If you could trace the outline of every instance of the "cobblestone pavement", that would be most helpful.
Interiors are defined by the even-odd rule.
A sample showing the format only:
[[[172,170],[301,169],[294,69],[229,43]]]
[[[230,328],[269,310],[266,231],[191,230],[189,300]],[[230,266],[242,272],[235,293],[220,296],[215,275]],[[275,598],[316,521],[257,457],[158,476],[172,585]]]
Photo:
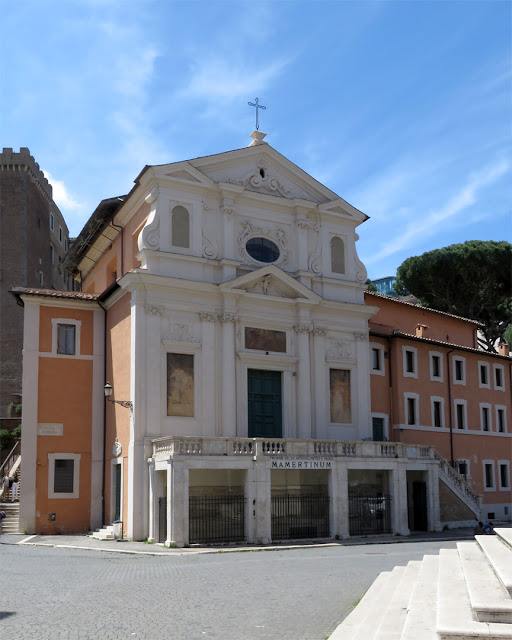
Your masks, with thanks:
[[[262,552],[219,553],[215,554],[150,556],[19,545],[0,545],[0,638],[23,640],[165,640],[322,640],[330,634],[374,580],[379,572],[438,551],[442,548],[454,548],[455,542],[432,542],[340,547],[320,547]]]

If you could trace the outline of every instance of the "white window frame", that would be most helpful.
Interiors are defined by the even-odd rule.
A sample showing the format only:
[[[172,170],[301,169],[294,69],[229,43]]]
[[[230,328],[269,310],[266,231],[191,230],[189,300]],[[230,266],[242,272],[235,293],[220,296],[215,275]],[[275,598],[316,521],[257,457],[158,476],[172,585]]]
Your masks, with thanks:
[[[504,365],[500,364],[493,364],[493,385],[495,390],[505,391],[505,370]],[[499,387],[496,383],[496,373],[497,369],[501,371],[501,375],[502,385],[500,386]]]
[[[52,356],[64,358],[74,358],[81,355],[80,348],[80,334],[82,321],[69,318],[52,318]],[[58,354],[58,325],[60,324],[75,325],[75,354]]]
[[[507,407],[503,405],[495,405],[495,419],[496,433],[507,433]],[[503,413],[503,424],[504,430],[499,432],[499,413],[501,410]]]
[[[402,345],[403,363],[403,377],[418,378],[418,351],[416,347],[412,347],[407,345]],[[407,352],[413,352],[413,371],[408,373],[407,369]]]
[[[480,427],[482,432],[486,433],[490,433],[493,431],[492,426],[492,405],[488,403],[479,403],[480,421]],[[489,427],[487,431],[485,431],[484,426],[484,409],[487,409],[488,421],[488,427]]]
[[[488,362],[480,361],[478,361],[478,380],[479,388],[483,388],[490,389],[490,384],[491,376],[490,367]],[[481,380],[481,368],[485,368],[487,372],[487,383],[482,383]]]
[[[379,343],[371,342],[369,346],[370,346],[370,373],[374,375],[378,375],[383,376],[385,375],[385,361],[384,363],[385,355],[385,350],[383,345]],[[373,369],[373,349],[376,349],[379,353],[380,369]]]
[[[483,482],[483,488],[484,492],[492,492],[496,491],[496,481],[495,464],[495,460],[482,460]],[[493,487],[486,487],[486,465],[492,465],[492,473]]]
[[[430,380],[433,381],[443,382],[444,380],[443,353],[436,351],[429,351]],[[439,358],[439,366],[440,376],[434,376],[433,360],[434,356]]]
[[[431,421],[432,427],[437,429],[440,428],[445,428],[446,423],[445,420],[445,415],[444,398],[439,396],[430,396],[431,412]],[[439,428],[435,424],[435,420],[434,403],[439,401],[441,405],[441,424]]]
[[[48,499],[75,499],[79,498],[79,488],[80,464],[81,454],[63,453],[48,453]],[[69,459],[74,460],[73,487],[73,493],[55,493],[54,490],[55,468],[55,459]]]
[[[510,465],[510,460],[498,460],[498,473],[499,491],[505,491],[509,492],[511,488]],[[504,466],[507,468],[507,474],[508,486],[502,486],[501,473],[501,467]]]
[[[453,356],[452,359],[453,385],[459,385],[466,386],[466,358],[461,356]],[[456,380],[456,362],[462,362],[462,380]]]
[[[454,406],[455,428],[460,431],[468,430],[467,409],[467,401],[463,399],[454,399],[453,402]],[[463,406],[464,426],[460,429],[457,423],[457,408],[458,404]]]
[[[404,398],[404,408],[405,426],[407,427],[420,426],[419,413],[419,394],[416,393],[404,392],[403,396]],[[414,400],[415,406],[415,423],[409,423],[409,404],[408,400],[410,399]]]
[[[383,428],[384,432],[384,436],[389,442],[389,418],[388,414],[375,412],[371,412],[372,424],[372,438],[373,436],[373,418],[382,418],[384,423],[384,427]]]
[[[465,477],[468,482],[471,478],[471,477],[470,459],[467,459],[461,458],[456,460],[457,463],[462,462],[466,463],[466,467],[468,472]],[[461,476],[459,469],[458,464],[457,466],[457,470]]]

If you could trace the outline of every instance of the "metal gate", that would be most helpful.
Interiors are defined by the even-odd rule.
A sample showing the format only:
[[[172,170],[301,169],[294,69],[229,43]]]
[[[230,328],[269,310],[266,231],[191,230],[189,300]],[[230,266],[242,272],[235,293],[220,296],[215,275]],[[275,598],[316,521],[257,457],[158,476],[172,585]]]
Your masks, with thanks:
[[[273,495],[271,501],[271,534],[272,540],[280,540],[306,538],[320,538],[329,537],[330,533],[329,520],[329,497],[325,495],[300,494],[296,495],[289,494]]]
[[[391,533],[391,495],[349,495],[349,531],[350,535],[382,534],[387,533]]]
[[[241,495],[224,495],[220,496],[189,496],[189,540],[191,544],[201,543],[239,542],[245,540],[245,497]]]

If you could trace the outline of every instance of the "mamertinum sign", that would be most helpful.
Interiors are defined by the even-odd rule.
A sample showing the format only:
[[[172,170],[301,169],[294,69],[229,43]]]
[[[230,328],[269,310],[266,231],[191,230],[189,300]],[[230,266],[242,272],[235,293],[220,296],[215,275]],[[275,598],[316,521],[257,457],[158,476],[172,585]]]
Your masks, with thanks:
[[[302,456],[298,455],[299,456],[271,456],[271,469],[298,469],[302,470],[325,469],[332,469],[333,462],[334,458],[326,456],[321,457],[315,456],[316,457],[306,455]]]

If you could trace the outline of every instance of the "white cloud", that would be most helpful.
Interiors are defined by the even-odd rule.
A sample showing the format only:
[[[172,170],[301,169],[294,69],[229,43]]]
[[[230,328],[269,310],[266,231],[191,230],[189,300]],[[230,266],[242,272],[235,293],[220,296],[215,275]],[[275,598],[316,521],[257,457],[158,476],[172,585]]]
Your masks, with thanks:
[[[52,186],[53,190],[53,199],[60,209],[72,211],[76,211],[80,210],[84,207],[84,203],[81,203],[74,199],[72,195],[68,191],[63,181],[56,180],[49,172],[42,170],[45,176]]]
[[[411,245],[418,238],[432,235],[439,231],[439,224],[444,223],[464,212],[477,201],[477,196],[479,191],[495,182],[510,170],[510,163],[506,160],[502,160],[469,177],[467,182],[443,207],[424,213],[418,212],[414,220],[405,227],[405,232],[392,238],[380,251],[375,253],[366,260],[366,264],[373,264]]]
[[[249,96],[258,91],[265,89],[277,78],[281,75],[291,60],[281,59],[257,69],[253,66],[241,64],[235,65],[232,59],[217,57],[209,60],[192,62],[191,76],[187,86],[178,92],[178,96],[193,99],[217,99],[225,101],[229,101]]]

